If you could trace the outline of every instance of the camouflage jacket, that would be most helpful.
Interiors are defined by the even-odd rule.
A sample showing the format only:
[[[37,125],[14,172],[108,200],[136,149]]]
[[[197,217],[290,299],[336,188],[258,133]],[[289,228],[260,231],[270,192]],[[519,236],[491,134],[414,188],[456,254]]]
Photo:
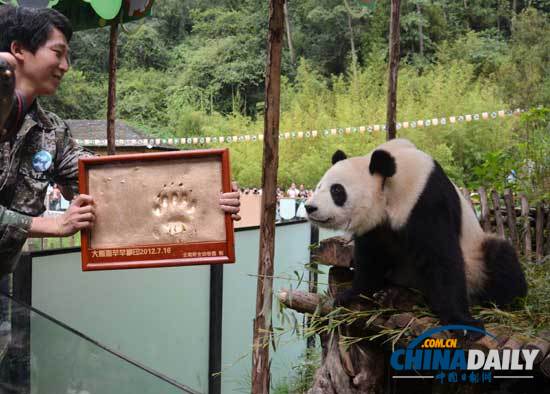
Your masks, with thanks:
[[[57,183],[64,192],[65,197],[70,199],[73,194],[78,193],[78,158],[93,154],[78,145],[71,137],[69,127],[56,115],[43,110],[36,101],[26,115],[22,126],[13,138],[0,144],[0,276],[13,270],[28,234],[33,217],[38,216],[45,211],[44,203],[49,181]],[[53,159],[52,165],[43,173],[34,169],[32,163],[34,155],[41,150],[49,151]]]

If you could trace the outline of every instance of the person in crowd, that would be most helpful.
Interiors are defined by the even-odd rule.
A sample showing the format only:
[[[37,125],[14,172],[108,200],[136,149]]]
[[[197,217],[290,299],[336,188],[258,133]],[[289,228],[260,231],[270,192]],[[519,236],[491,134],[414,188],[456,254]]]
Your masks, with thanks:
[[[287,197],[292,198],[297,198],[298,196],[298,189],[296,188],[296,184],[293,182],[292,182],[290,187],[287,191],[286,193]]]
[[[54,184],[51,191],[49,199],[49,209],[53,211],[57,211],[60,210],[61,206],[61,196],[62,198],[60,187],[56,184]]]

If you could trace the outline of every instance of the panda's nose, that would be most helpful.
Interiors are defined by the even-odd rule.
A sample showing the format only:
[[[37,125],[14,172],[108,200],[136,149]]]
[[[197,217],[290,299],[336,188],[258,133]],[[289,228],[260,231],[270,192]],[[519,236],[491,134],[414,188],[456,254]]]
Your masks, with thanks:
[[[310,214],[316,211],[317,211],[318,208],[312,205],[310,205],[306,204],[305,207],[307,213]]]

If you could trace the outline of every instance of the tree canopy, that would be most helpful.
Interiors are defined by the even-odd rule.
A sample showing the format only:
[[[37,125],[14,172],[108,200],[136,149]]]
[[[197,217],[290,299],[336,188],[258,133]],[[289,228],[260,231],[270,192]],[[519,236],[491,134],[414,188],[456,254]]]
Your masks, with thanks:
[[[127,24],[119,39],[118,116],[156,136],[197,136],[257,134],[263,131],[263,104],[268,4],[259,0],[165,0],[155,3],[151,17]],[[401,12],[401,60],[399,80],[397,116],[401,120],[512,108],[550,107],[550,47],[549,0],[482,0],[478,1],[426,0],[403,0]],[[383,123],[385,116],[387,73],[389,5],[381,0],[372,8],[357,0],[303,0],[287,2],[281,113],[281,131],[296,131]],[[471,185],[481,183],[505,186],[506,171],[524,169],[527,154],[535,154],[520,144],[531,143],[536,133],[548,154],[548,113],[540,109],[528,120],[519,118],[433,128],[397,131],[399,135],[408,137],[436,157],[457,183]],[[66,118],[103,118],[106,112],[108,52],[108,29],[77,32],[72,43],[72,67],[57,96],[47,99],[46,105]],[[363,154],[384,139],[383,132],[363,135],[334,137],[300,142],[281,141],[280,179],[282,186],[294,181],[313,187],[329,163],[327,158],[338,147],[353,155]],[[231,144],[234,177],[245,186],[259,186],[261,173],[261,143]],[[500,153],[511,161],[496,172],[492,166]],[[528,124],[537,126],[527,136],[524,132]]]

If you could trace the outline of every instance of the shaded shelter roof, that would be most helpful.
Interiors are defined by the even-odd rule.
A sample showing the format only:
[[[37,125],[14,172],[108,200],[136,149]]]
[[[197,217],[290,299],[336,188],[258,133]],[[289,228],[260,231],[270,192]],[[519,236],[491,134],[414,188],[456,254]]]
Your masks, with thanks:
[[[106,131],[107,127],[107,120],[81,120],[69,119],[65,121],[71,130],[72,136],[80,144],[86,147],[107,147]],[[158,148],[164,150],[179,150],[170,144],[165,144],[163,140],[149,136],[144,132],[132,126],[121,120],[115,121],[115,141],[117,147],[122,147],[145,146],[149,148]]]
[[[65,120],[71,130],[73,138],[81,140],[87,139],[92,140],[96,139],[101,140],[106,139],[107,121],[105,120],[75,120],[71,119],[69,120]],[[129,125],[125,122],[120,120],[116,120],[115,139],[123,139],[127,140],[136,139],[148,139],[150,137],[141,131]]]

